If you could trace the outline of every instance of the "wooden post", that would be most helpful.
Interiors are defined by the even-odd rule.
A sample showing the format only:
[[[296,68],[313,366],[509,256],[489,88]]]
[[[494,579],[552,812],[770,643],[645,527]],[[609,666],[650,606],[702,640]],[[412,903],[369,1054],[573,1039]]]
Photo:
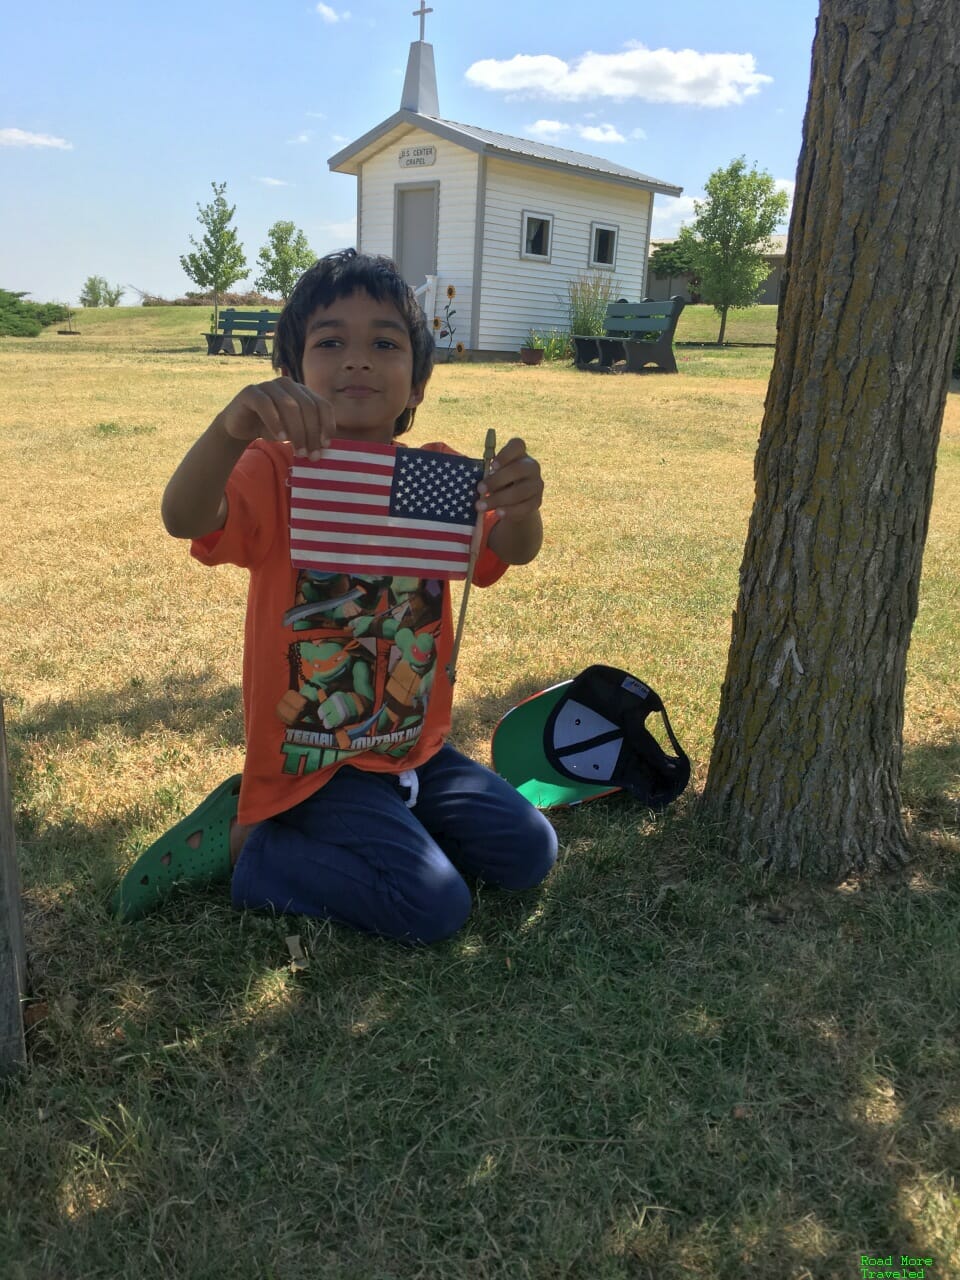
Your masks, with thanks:
[[[2,698],[0,698],[0,1074],[25,1065],[25,1052],[22,1007],[25,984],[26,959],[19,877],[8,768]]]

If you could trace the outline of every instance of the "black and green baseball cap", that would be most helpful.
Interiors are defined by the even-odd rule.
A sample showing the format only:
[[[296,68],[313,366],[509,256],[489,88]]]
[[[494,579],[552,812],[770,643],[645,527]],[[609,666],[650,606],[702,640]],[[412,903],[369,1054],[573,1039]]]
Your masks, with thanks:
[[[539,809],[577,804],[623,790],[653,809],[663,808],[682,793],[690,778],[690,762],[674,734],[661,699],[649,686],[623,670],[595,664],[571,679],[534,694],[506,713],[494,730],[492,744],[493,768]],[[667,754],[644,724],[650,713],[659,713],[675,756]]]

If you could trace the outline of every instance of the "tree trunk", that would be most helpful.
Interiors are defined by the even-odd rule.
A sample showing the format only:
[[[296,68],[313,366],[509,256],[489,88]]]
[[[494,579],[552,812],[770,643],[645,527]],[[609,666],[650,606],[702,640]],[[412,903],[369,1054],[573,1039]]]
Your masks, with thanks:
[[[933,491],[935,463],[960,302],[960,5],[942,0],[821,0],[787,255],[776,352],[755,465],[756,489],[704,802],[737,851],[777,870],[801,870],[833,877],[903,863],[909,852],[900,794],[905,672]]]
[[[721,309],[721,315],[720,328],[717,341],[718,345],[723,345],[724,342],[728,308],[724,305]]]

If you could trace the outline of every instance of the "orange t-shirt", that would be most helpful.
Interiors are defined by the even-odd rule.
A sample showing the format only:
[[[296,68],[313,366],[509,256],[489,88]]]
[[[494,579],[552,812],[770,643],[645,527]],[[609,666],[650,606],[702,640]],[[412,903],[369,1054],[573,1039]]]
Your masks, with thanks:
[[[348,763],[375,772],[399,773],[425,763],[442,745],[451,725],[452,691],[446,670],[452,652],[453,628],[449,581],[402,577],[362,577],[300,570],[292,566],[289,545],[291,445],[257,440],[242,454],[226,486],[228,513],[224,528],[191,543],[191,554],[205,565],[232,563],[250,571],[244,642],[243,689],[246,748],[238,820],[252,824],[293,807],[326,783],[338,767]],[[477,586],[491,585],[508,567],[486,544],[496,516],[488,512],[473,579]],[[447,445],[429,443],[424,449],[454,454]]]

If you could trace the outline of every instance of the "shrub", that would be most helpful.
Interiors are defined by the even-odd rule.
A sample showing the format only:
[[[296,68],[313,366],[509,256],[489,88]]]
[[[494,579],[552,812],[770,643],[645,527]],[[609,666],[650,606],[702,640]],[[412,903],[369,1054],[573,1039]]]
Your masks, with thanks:
[[[550,331],[542,334],[546,361],[557,361],[572,358],[572,349],[569,336],[565,331],[553,327]]]
[[[568,305],[571,334],[590,336],[604,334],[606,307],[619,294],[620,284],[609,276],[601,273],[584,273],[568,283]]]
[[[0,288],[0,336],[9,336],[32,337],[39,335],[43,327],[67,319],[70,314],[68,307],[55,303],[39,303],[24,301],[25,292],[11,292]]]
[[[158,306],[211,306],[213,302],[213,292],[188,291],[183,295],[174,299],[170,299],[136,290],[140,297],[140,305],[145,307]],[[227,292],[220,295],[220,306],[249,307],[280,309],[283,300],[262,294],[256,291],[241,292]]]

